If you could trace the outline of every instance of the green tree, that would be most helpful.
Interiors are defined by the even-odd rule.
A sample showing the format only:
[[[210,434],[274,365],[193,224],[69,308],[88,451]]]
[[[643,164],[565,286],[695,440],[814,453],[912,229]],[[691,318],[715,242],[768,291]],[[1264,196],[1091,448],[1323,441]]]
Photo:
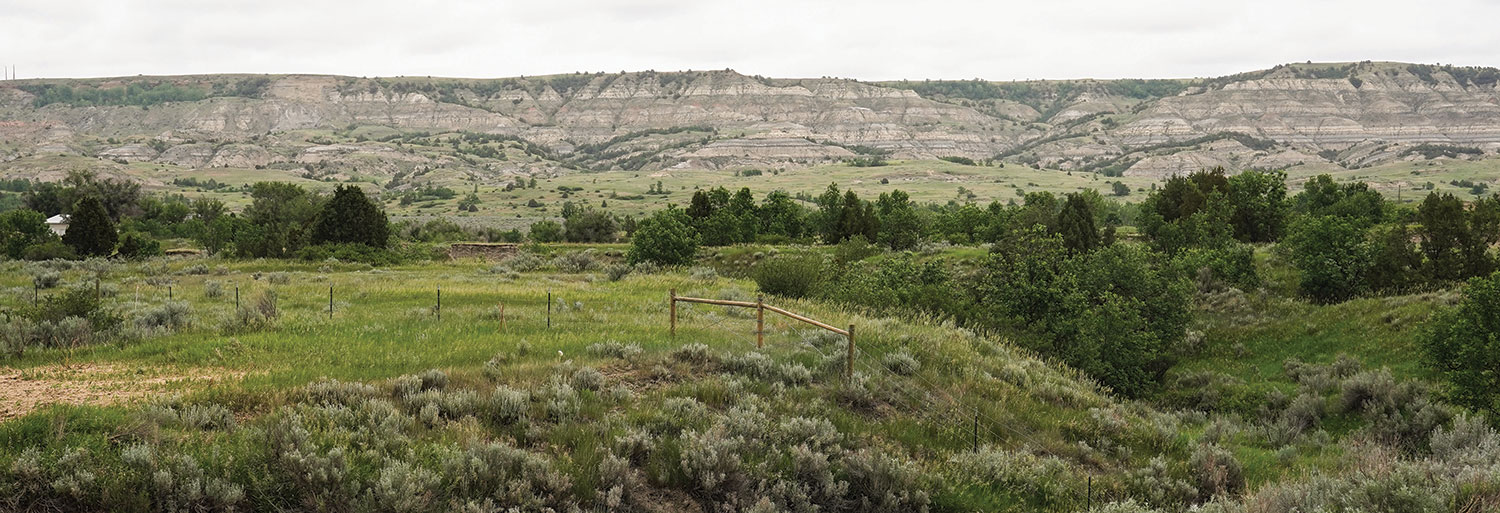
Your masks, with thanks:
[[[324,203],[312,229],[312,240],[314,244],[361,244],[374,248],[386,248],[390,235],[389,221],[381,207],[367,197],[359,186],[352,185],[336,187],[333,197]]]
[[[1222,169],[1200,171],[1187,176],[1173,176],[1160,188],[1152,192],[1141,204],[1138,224],[1155,249],[1171,255],[1192,247],[1221,248],[1233,242],[1232,206],[1228,200],[1229,182]]]
[[[122,236],[117,249],[118,257],[129,259],[137,259],[162,255],[162,251],[160,242],[146,234],[138,232],[128,232]]]
[[[1242,172],[1228,179],[1228,199],[1232,206],[1231,222],[1233,226],[1235,238],[1243,242],[1272,242],[1280,239],[1284,232],[1289,206],[1286,200],[1287,192],[1285,181],[1286,173],[1279,171],[1251,171]]]
[[[1500,414],[1500,345],[1500,272],[1486,277],[1471,279],[1463,290],[1464,297],[1457,307],[1437,313],[1425,325],[1420,341],[1427,360],[1445,379],[1449,397],[1459,404],[1494,415]]]
[[[806,234],[806,215],[803,207],[795,203],[791,196],[784,191],[778,190],[768,193],[758,211],[761,219],[761,233],[784,236],[793,239],[799,238]]]
[[[1412,287],[1421,284],[1423,259],[1412,240],[1412,234],[1405,224],[1397,223],[1378,227],[1370,233],[1371,266],[1368,272],[1368,282],[1371,289],[1384,292],[1403,292]]]
[[[1293,199],[1296,211],[1315,216],[1338,216],[1357,220],[1367,226],[1379,223],[1383,220],[1386,208],[1384,197],[1378,192],[1371,190],[1365,182],[1354,182],[1339,186],[1330,175],[1323,174],[1315,177],[1304,183],[1304,191]]]
[[[227,208],[223,202],[219,200],[210,198],[201,198],[193,201],[191,205],[194,217],[202,221],[206,224],[211,223],[227,212]]]
[[[1101,236],[1098,228],[1095,223],[1095,214],[1092,206],[1081,194],[1070,193],[1066,197],[1057,221],[1058,231],[1063,239],[1064,246],[1072,253],[1086,253],[1095,249],[1101,244]]]
[[[1422,241],[1421,250],[1426,258],[1425,265],[1428,275],[1438,280],[1455,280],[1484,275],[1492,270],[1493,264],[1487,254],[1488,243],[1470,225],[1474,212],[1466,208],[1463,202],[1450,194],[1439,194],[1435,192],[1429,194],[1418,208],[1417,219],[1419,223],[1418,233]]]
[[[836,184],[830,183],[827,189],[816,198],[815,203],[818,207],[813,219],[813,224],[819,236],[825,244],[834,244],[842,240],[841,221],[844,215],[843,210],[842,196]]]
[[[240,235],[246,231],[248,223],[242,218],[232,215],[222,215],[209,222],[195,239],[211,256],[232,248],[236,241],[240,239]]]
[[[631,248],[627,255],[627,260],[631,263],[651,262],[662,265],[682,265],[692,262],[700,239],[691,226],[691,218],[684,212],[674,207],[670,207],[654,213],[649,217],[641,221],[635,235],[631,241]]]
[[[532,224],[529,229],[529,239],[536,242],[545,243],[560,242],[563,238],[563,229],[562,225],[554,221],[548,220],[542,220]]]
[[[923,220],[916,211],[907,193],[898,189],[887,193],[882,193],[876,200],[876,212],[878,220],[878,242],[890,249],[899,251],[914,248],[920,243],[924,232]]]
[[[94,196],[84,196],[73,207],[68,229],[61,240],[73,248],[75,252],[81,256],[108,256],[114,251],[118,238],[115,226],[102,202]]]
[[[1016,232],[996,245],[969,289],[972,301],[960,321],[986,328],[1012,332],[1030,348],[1071,365],[1126,396],[1139,396],[1150,390],[1171,365],[1169,347],[1183,336],[1189,318],[1190,285],[1185,279],[1160,267],[1166,261],[1159,255],[1134,245],[1112,245],[1089,253],[1070,256],[1061,236],[1036,226]]]
[[[244,210],[243,216],[248,222],[244,230],[238,231],[235,243],[236,252],[242,256],[280,258],[295,254],[307,242],[310,229],[321,208],[321,199],[295,184],[280,182],[258,182],[251,187],[252,204]]]
[[[615,242],[618,237],[618,226],[612,215],[604,211],[590,208],[565,219],[563,228],[565,239],[570,242],[597,243],[604,243]]]
[[[842,241],[855,236],[862,236],[867,241],[877,240],[879,228],[873,205],[860,199],[854,191],[845,191],[839,211],[838,234],[836,241]]]
[[[1344,301],[1367,291],[1369,284],[1366,279],[1373,264],[1361,221],[1335,216],[1306,217],[1293,224],[1285,242],[1290,250],[1292,261],[1300,272],[1299,289],[1305,295],[1319,302],[1330,303]]]
[[[44,215],[39,212],[27,209],[19,209],[0,213],[0,250],[6,258],[17,259],[22,258],[27,247],[46,243],[58,239],[46,224]]]

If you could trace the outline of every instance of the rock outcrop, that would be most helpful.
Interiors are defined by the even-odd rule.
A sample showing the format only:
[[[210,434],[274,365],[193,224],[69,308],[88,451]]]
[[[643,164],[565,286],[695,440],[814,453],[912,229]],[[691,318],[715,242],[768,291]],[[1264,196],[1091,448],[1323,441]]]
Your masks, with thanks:
[[[1072,170],[1159,175],[1216,165],[1273,168],[1325,162],[1352,167],[1409,159],[1420,145],[1452,146],[1466,158],[1487,158],[1500,149],[1500,96],[1495,69],[1370,63],[1298,64],[1216,79],[1139,81],[951,82],[870,83],[841,79],[768,79],[724,71],[561,75],[490,80],[313,76],[207,76],[17,81],[0,84],[0,164],[41,156],[90,156],[117,162],[154,162],[185,167],[276,168],[388,175],[452,166],[473,174],[558,173],[573,169],[651,169],[803,165],[877,154],[896,158],[997,157],[1026,164]],[[200,92],[188,101],[91,100],[83,93],[133,84]],[[471,154],[415,150],[404,141],[440,148],[463,134],[485,134]]]

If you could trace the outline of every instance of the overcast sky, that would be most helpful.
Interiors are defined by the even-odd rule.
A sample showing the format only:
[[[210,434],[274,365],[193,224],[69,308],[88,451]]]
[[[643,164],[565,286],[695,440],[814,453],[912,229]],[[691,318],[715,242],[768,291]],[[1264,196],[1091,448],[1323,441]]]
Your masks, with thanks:
[[[15,65],[19,78],[239,72],[496,77],[588,71],[724,69],[776,77],[840,76],[867,80],[916,79],[1156,78],[1214,76],[1259,69],[1286,62],[1376,60],[1500,66],[1500,0],[1264,0],[1245,2],[1157,0],[909,1],[760,0],[736,2],[701,0],[561,0],[434,2],[418,0],[4,0],[0,5],[0,64]]]

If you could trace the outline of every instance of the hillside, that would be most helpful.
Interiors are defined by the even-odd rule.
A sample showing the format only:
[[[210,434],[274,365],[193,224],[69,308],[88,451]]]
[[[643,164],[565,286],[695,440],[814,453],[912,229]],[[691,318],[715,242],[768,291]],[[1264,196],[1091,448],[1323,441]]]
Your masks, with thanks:
[[[506,183],[514,175],[556,176],[574,171],[801,167],[872,155],[914,160],[958,156],[1109,175],[1152,177],[1220,165],[1232,168],[1355,168],[1435,158],[1470,160],[1492,157],[1500,150],[1500,96],[1496,69],[1366,62],[1342,64],[1295,64],[1219,78],[1172,80],[1084,80],[1017,82],[943,81],[869,83],[845,79],[772,79],[726,71],[603,73],[496,79],[373,78],[303,75],[220,75],[12,81],[0,84],[0,176],[53,179],[72,167],[91,166],[102,172],[129,172],[134,162],[165,170],[192,171],[215,168],[269,171],[288,177],[387,183],[393,179],[439,171],[476,184]]]

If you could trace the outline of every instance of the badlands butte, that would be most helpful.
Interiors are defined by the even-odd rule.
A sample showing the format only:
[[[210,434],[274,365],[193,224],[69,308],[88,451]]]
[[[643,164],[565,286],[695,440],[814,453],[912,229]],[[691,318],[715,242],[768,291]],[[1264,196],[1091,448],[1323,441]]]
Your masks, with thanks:
[[[840,78],[776,79],[724,71],[589,73],[494,79],[374,78],[310,75],[211,75],[0,81],[0,177],[51,180],[77,169],[134,177],[150,187],[170,188],[190,177],[232,184],[269,179],[326,183],[360,181],[397,194],[430,185],[495,188],[528,177],[610,186],[602,192],[642,192],[665,178],[669,189],[721,183],[734,171],[763,170],[762,185],[785,181],[800,193],[830,181],[900,183],[942,182],[949,197],[955,182],[997,187],[967,187],[985,199],[1011,199],[1019,189],[1109,188],[1105,181],[1123,181],[1137,189],[1171,174],[1218,166],[1230,169],[1287,169],[1294,181],[1319,173],[1369,181],[1380,189],[1448,187],[1459,178],[1488,183],[1500,145],[1500,72],[1493,68],[1364,62],[1280,65],[1264,70],[1206,79],[868,82]]]

